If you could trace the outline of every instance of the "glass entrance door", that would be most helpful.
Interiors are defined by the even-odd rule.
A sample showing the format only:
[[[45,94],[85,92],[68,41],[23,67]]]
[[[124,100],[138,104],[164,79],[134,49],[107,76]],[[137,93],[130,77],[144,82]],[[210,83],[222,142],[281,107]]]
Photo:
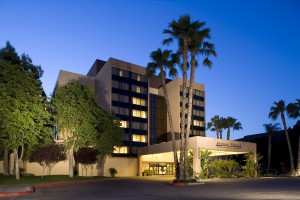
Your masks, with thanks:
[[[154,175],[173,175],[174,173],[173,167],[173,163],[149,163],[149,171]]]

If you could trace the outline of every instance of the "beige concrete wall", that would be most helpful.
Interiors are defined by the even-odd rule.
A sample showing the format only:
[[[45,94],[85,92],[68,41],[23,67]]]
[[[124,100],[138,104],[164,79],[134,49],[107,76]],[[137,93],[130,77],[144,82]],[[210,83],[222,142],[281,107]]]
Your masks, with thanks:
[[[81,84],[89,86],[94,92],[95,90],[95,78],[79,74],[62,70],[60,70],[57,81],[57,85],[60,86],[62,86],[74,81],[79,81]]]
[[[110,176],[108,169],[112,167],[116,169],[118,173],[115,175],[119,177],[132,176],[137,176],[138,172],[138,162],[137,158],[123,157],[111,157],[106,160],[106,161],[104,169],[104,176]]]
[[[104,169],[104,176],[110,176],[109,170],[108,169],[112,167],[116,169],[119,172],[115,175],[121,177],[133,176],[137,176],[138,171],[138,167],[137,158],[121,157],[108,157],[105,164]],[[26,163],[21,162],[20,164],[20,168],[24,168],[26,174],[32,174],[37,176],[41,176],[43,172],[43,170],[41,166],[37,163],[25,162]],[[62,161],[56,164],[53,168],[51,172],[51,175],[68,175],[69,173],[69,165],[67,159],[66,161]],[[91,166],[90,165],[87,171],[87,176],[97,176],[98,174],[97,164],[95,164]],[[78,172],[81,177],[82,175],[82,166],[80,163],[79,166]],[[3,173],[3,161],[0,161],[0,173]],[[12,173],[13,169],[13,159],[11,159],[10,169],[10,173]],[[48,168],[46,168],[44,172],[44,175],[48,175]],[[83,172],[83,176],[86,176],[86,172],[85,169]]]
[[[111,110],[111,90],[112,92],[111,80],[112,76],[111,65],[110,61],[109,61],[105,63],[105,64],[98,74],[96,75],[95,79],[96,79],[95,83],[96,97],[99,105],[103,108],[109,111]]]
[[[170,105],[170,107],[172,115],[174,130],[174,131],[179,133],[180,131],[180,89],[179,80],[178,78],[172,81],[167,84],[167,88]],[[170,132],[170,127],[169,118],[167,115],[167,132]],[[164,95],[163,90],[161,87],[159,90],[159,95],[163,96]]]
[[[115,67],[120,69],[130,71],[138,74],[145,75],[146,73],[146,68],[141,66],[137,65],[127,62],[123,61],[113,58],[109,58],[107,62],[111,67]]]
[[[68,161],[61,161],[54,166],[51,171],[51,175],[68,175],[69,165],[68,166]],[[41,176],[42,174],[42,167],[37,163],[35,163],[27,162],[23,164],[23,166],[25,169],[25,173],[37,175],[35,176]],[[48,172],[48,168],[46,168],[44,174],[44,175],[48,175],[49,171]]]

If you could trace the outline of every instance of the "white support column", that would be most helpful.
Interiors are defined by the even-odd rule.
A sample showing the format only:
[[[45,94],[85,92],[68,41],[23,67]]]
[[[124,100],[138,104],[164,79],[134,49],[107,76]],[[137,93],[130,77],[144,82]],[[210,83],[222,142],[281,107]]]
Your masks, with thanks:
[[[197,174],[201,172],[201,158],[200,151],[200,147],[195,147],[197,148],[193,148],[193,171],[197,173]]]

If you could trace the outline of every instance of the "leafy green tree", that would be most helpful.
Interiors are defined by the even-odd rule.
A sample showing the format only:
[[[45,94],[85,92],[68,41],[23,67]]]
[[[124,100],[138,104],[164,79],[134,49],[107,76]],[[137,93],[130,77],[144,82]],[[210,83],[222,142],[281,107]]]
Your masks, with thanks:
[[[177,149],[175,140],[175,136],[173,124],[173,120],[171,112],[169,100],[168,93],[165,80],[166,70],[169,70],[169,75],[171,76],[175,76],[177,75],[177,71],[174,67],[175,64],[178,63],[178,58],[176,54],[172,54],[170,50],[166,50],[162,51],[160,48],[151,53],[150,57],[152,61],[148,63],[147,68],[147,73],[148,77],[150,77],[154,75],[158,68],[159,72],[159,75],[162,85],[166,104],[169,121],[170,128],[172,140],[172,144],[174,160],[176,175],[176,179],[179,180],[179,171],[178,166],[179,166],[177,154]]]
[[[101,110],[99,106],[96,101],[94,93],[86,86],[81,84],[77,81],[78,82],[72,82],[66,85],[57,87],[52,100],[54,105],[55,111],[58,134],[59,139],[63,139],[65,143],[67,149],[67,153],[69,162],[69,177],[73,178],[74,174],[73,169],[74,152],[80,148],[87,146],[95,141],[97,136],[97,130],[98,122]]]
[[[99,153],[98,158],[99,176],[104,176],[104,165],[106,161],[107,156],[112,155],[110,154],[114,151],[114,147],[121,146],[123,138],[124,138],[124,131],[120,126],[120,122],[115,116],[108,112],[102,109],[100,110],[100,114],[98,118],[97,130],[97,134],[95,139],[93,145],[95,148]]]
[[[41,139],[47,135],[51,134],[51,127],[50,114],[48,111],[49,106],[44,95],[44,93],[41,87],[41,82],[36,78],[34,73],[25,70],[24,68],[17,65],[13,65],[8,61],[1,59],[0,62],[0,117],[0,138],[6,148],[12,150],[14,154],[16,179],[20,179],[19,167],[19,163],[24,154],[25,146],[30,149],[37,145]]]
[[[50,175],[52,169],[57,163],[66,159],[66,155],[64,146],[62,144],[52,143],[53,144],[46,145],[42,145],[37,148],[33,151],[31,152],[30,159],[31,162],[36,162],[40,164],[43,169],[42,178],[44,175],[44,171],[47,166],[48,170],[48,175]]]
[[[15,48],[9,43],[11,42],[7,42],[5,48],[4,46],[1,50],[0,48],[0,60],[4,60],[8,62],[13,65],[17,65],[24,69],[25,71],[33,73],[35,78],[38,79],[42,77],[43,73],[41,66],[35,65],[33,65],[32,60],[29,56],[24,53],[20,56],[17,54]]]
[[[290,163],[291,175],[294,176],[295,176],[295,172],[294,159],[293,154],[289,137],[286,123],[285,116],[285,112],[288,112],[289,115],[289,112],[286,107],[285,105],[285,101],[281,100],[277,102],[272,103],[275,105],[270,108],[269,117],[270,118],[274,120],[276,120],[280,115],[280,119],[281,118],[285,133],[288,147],[289,151],[290,159]]]
[[[76,152],[75,157],[76,162],[80,163],[83,167],[82,168],[82,177],[83,175],[83,171],[85,170],[87,177],[87,170],[89,167],[91,165],[97,162],[97,156],[99,152],[95,149],[90,147],[82,147]]]
[[[291,103],[287,105],[288,116],[295,119],[296,118],[300,116],[300,99],[296,99],[296,102],[295,103]],[[299,134],[298,145],[298,151],[297,166],[297,170],[296,172],[299,177],[300,175],[300,133],[297,134]]]
[[[226,129],[227,127],[227,140],[230,140],[230,130],[232,127],[233,131],[236,130],[244,129],[242,127],[242,124],[239,122],[236,121],[238,120],[232,117],[228,117],[223,119],[224,120],[223,123],[225,124],[223,124]]]
[[[268,159],[267,172],[268,175],[270,167],[271,156],[272,142],[271,144],[272,134],[275,132],[280,130],[279,126],[281,125],[278,123],[273,123],[275,124],[270,123],[268,124],[264,124],[265,130],[268,134]]]
[[[7,62],[12,65],[15,65],[23,69],[28,72],[32,73],[37,80],[42,77],[43,73],[43,71],[40,66],[34,65],[33,66],[31,58],[27,55],[23,53],[21,56],[18,55],[15,49],[10,43],[11,42],[7,42],[5,47],[1,48],[0,51],[0,60],[2,60]],[[4,171],[4,175],[8,175],[9,173],[9,150],[6,146],[4,149],[3,159]],[[42,91],[44,96],[46,95],[45,94],[41,87],[40,88]],[[39,80],[40,85],[42,84]]]

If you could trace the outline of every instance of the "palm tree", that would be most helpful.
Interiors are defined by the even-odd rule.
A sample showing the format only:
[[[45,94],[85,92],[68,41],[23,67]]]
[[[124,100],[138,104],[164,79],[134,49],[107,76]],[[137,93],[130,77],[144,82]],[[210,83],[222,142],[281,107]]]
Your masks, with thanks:
[[[220,119],[219,115],[215,115],[212,119],[211,117],[211,122],[208,122],[207,125],[207,129],[212,130],[210,131],[216,132],[217,139],[222,139],[222,134],[223,124],[222,120],[223,120],[222,116]]]
[[[182,114],[180,126],[180,135],[181,139],[180,148],[180,179],[184,180],[188,179],[187,174],[188,176],[188,159],[186,159],[188,156],[187,145],[186,134],[186,119],[185,117],[187,113],[186,103],[187,85],[187,67],[188,49],[191,38],[192,33],[196,33],[199,28],[199,21],[191,22],[189,14],[179,17],[178,21],[173,20],[169,25],[170,29],[166,29],[162,32],[170,35],[170,38],[164,40],[162,44],[168,44],[175,39],[178,41],[179,51],[181,53],[183,60],[182,64],[183,80],[183,87]]]
[[[275,123],[275,124],[270,123],[268,124],[263,124],[263,125],[265,128],[265,130],[268,134],[268,139],[269,137],[268,144],[268,160],[267,171],[267,175],[269,172],[270,167],[271,155],[271,142],[272,134],[275,132],[280,130],[279,126],[281,125],[279,123]]]
[[[238,120],[232,117],[226,117],[228,118],[224,118],[224,122],[223,122],[226,129],[227,127],[227,140],[230,140],[230,130],[232,127],[233,131],[235,130],[238,130],[243,129],[242,126],[243,125],[239,122],[236,121]]]
[[[204,57],[202,64],[204,67],[208,67],[210,70],[212,67],[212,62],[207,58],[211,55],[216,56],[216,52],[215,49],[214,44],[205,41],[205,39],[210,39],[210,29],[208,28],[202,28],[205,24],[205,22],[201,22],[195,21],[198,22],[198,30],[195,34],[194,31],[191,36],[190,35],[191,40],[189,44],[189,49],[191,53],[191,57],[190,64],[191,65],[190,78],[188,96],[188,106],[187,117],[186,138],[186,142],[188,141],[192,116],[192,106],[194,86],[195,72],[196,68],[198,65],[198,63],[196,59],[196,55],[198,54]],[[189,146],[186,143],[185,147]]]
[[[295,119],[300,116],[300,99],[296,99],[296,101],[297,102],[288,104],[287,108],[288,114],[288,116]],[[299,177],[300,175],[300,134],[299,132],[299,137],[298,141],[299,139],[298,146],[298,150],[297,167],[297,171],[296,173]]]
[[[295,174],[295,169],[293,157],[293,154],[289,137],[286,123],[285,118],[285,114],[284,114],[287,110],[286,111],[285,101],[281,100],[277,102],[272,103],[275,105],[270,108],[269,117],[270,118],[274,120],[275,120],[280,116],[281,118],[285,133],[287,141],[287,143],[289,151],[290,159],[291,171],[291,175],[294,176]]]
[[[169,117],[169,121],[172,140],[173,153],[174,157],[174,161],[176,172],[176,177],[177,181],[179,179],[178,172],[179,172],[178,165],[177,149],[175,141],[175,136],[172,117],[167,89],[165,79],[166,74],[165,69],[169,69],[169,75],[171,76],[175,76],[177,75],[177,71],[174,67],[175,64],[178,63],[178,58],[176,54],[172,54],[172,50],[166,50],[162,51],[159,47],[156,51],[153,51],[150,55],[152,62],[149,62],[147,66],[147,73],[148,77],[151,77],[156,71],[158,69],[160,70],[159,74],[161,81],[163,89],[166,104],[168,117]]]

